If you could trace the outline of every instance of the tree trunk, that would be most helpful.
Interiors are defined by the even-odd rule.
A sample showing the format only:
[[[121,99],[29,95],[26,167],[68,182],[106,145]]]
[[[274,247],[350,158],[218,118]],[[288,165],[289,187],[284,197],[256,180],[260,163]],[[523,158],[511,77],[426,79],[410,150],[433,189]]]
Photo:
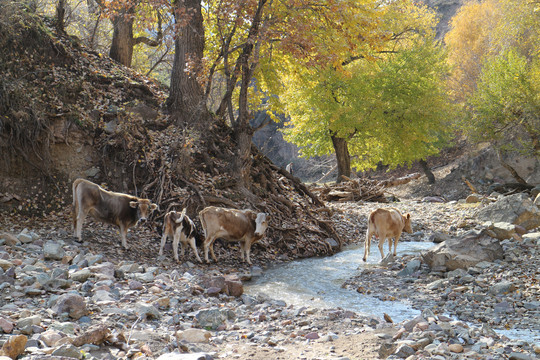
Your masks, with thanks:
[[[343,176],[350,178],[351,174],[350,153],[349,155],[347,139],[338,137],[335,135],[331,135],[331,137],[336,156],[338,171],[336,182],[339,183],[343,180]]]
[[[59,0],[57,4],[56,11],[56,29],[58,33],[64,33],[65,31],[64,27],[65,7],[65,0]]]
[[[109,54],[110,57],[124,66],[131,67],[133,52],[133,18],[134,12],[133,8],[129,8],[122,11],[111,19],[113,26],[113,36]]]
[[[251,149],[253,130],[250,125],[250,121],[251,115],[249,111],[248,98],[248,92],[254,70],[258,64],[256,60],[258,57],[258,47],[256,47],[256,39],[259,34],[263,10],[267,0],[259,0],[257,9],[254,15],[248,36],[248,40],[244,46],[242,53],[238,59],[237,63],[241,71],[241,80],[239,96],[238,119],[233,123],[238,149],[238,156],[236,160],[236,168],[239,178],[239,185],[247,190],[251,190],[251,179],[250,175],[252,162],[251,157]]]
[[[206,110],[206,103],[203,90],[199,80],[201,75],[204,44],[204,31],[200,0],[175,0],[176,27],[175,54],[170,85],[170,94],[166,104],[169,111],[176,119],[176,124],[188,123],[193,124],[205,114]]]
[[[425,174],[428,179],[428,183],[430,184],[434,184],[435,182],[435,177],[433,173],[427,163],[426,160],[422,159],[418,161]]]

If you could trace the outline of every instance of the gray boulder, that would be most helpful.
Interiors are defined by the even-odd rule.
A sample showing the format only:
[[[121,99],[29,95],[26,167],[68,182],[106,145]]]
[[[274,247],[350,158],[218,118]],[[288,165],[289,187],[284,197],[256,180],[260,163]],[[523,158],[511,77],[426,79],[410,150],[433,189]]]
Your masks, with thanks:
[[[521,193],[500,198],[496,202],[481,209],[477,212],[477,218],[482,221],[503,222],[519,225],[529,230],[540,226],[540,210],[526,194]]]
[[[504,255],[503,249],[498,239],[489,236],[486,230],[480,231],[471,231],[458,238],[451,238],[429,250],[422,253],[422,260],[432,268],[444,268],[449,271],[460,269],[466,269],[483,261],[492,262],[498,259],[502,259]]]

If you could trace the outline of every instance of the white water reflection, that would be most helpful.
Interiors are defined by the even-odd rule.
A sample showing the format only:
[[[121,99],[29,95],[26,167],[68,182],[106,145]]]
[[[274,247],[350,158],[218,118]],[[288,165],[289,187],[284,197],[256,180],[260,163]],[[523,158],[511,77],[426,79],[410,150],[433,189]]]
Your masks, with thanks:
[[[341,284],[354,275],[360,267],[367,266],[362,260],[363,254],[363,245],[354,245],[330,257],[304,259],[268,269],[263,276],[251,283],[246,284],[245,290],[247,294],[263,293],[274,299],[282,300],[289,304],[322,308],[341,308],[365,314],[371,314],[381,317],[386,312],[394,321],[399,322],[417,315],[421,312],[411,308],[404,298],[402,301],[384,301],[346,289],[341,289]],[[401,242],[398,247],[398,255],[417,253],[432,247],[434,243],[424,242]],[[376,245],[372,249],[367,264],[377,264],[380,260],[380,254]],[[385,245],[385,254],[387,249]]]

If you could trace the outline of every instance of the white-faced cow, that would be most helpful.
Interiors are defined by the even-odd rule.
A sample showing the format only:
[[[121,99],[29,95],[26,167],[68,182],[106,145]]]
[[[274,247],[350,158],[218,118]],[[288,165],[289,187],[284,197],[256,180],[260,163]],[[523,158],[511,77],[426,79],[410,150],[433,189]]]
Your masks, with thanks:
[[[263,237],[269,221],[269,215],[265,213],[257,213],[251,210],[243,210],[229,209],[214,207],[207,207],[198,214],[200,218],[205,237],[204,243],[205,261],[209,263],[208,254],[209,248],[213,259],[217,262],[213,248],[213,244],[216,239],[221,238],[228,241],[236,241],[240,242],[242,262],[243,261],[245,252],[247,261],[251,266],[250,251],[252,245]]]
[[[365,243],[365,251],[363,261],[365,261],[369,255],[372,235],[374,235],[379,238],[378,246],[381,254],[381,258],[384,259],[383,246],[386,239],[388,239],[389,247],[390,252],[392,249],[392,239],[393,237],[394,249],[393,253],[395,257],[398,241],[403,231],[410,233],[412,233],[411,222],[411,218],[410,214],[402,215],[398,209],[392,208],[387,209],[377,209],[371,212],[368,219],[368,228]]]
[[[184,246],[190,245],[193,250],[198,261],[202,262],[197,251],[196,244],[197,231],[194,223],[186,214],[186,208],[180,213],[174,211],[170,211],[165,215],[164,219],[163,232],[159,254],[161,257],[163,254],[163,250],[167,237],[173,237],[173,251],[175,260],[179,263],[178,250],[178,244],[180,241],[181,247],[181,255],[184,256]]]
[[[91,216],[98,221],[115,225],[119,228],[122,240],[123,247],[127,250],[127,232],[129,228],[135,225],[142,220],[146,220],[149,216],[158,206],[147,199],[140,198],[126,194],[108,191],[96,184],[84,179],[76,179],[73,184],[73,227],[75,231],[75,236],[81,241],[82,226],[87,215]]]

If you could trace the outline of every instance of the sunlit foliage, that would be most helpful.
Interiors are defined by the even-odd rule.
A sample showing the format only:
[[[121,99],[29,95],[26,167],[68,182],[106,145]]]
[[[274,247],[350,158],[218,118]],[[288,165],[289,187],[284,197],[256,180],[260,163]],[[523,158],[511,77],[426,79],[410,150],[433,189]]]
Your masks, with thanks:
[[[329,154],[334,151],[330,137],[331,133],[348,140],[348,149],[352,157],[352,165],[359,170],[375,167],[379,162],[393,166],[408,163],[438,152],[438,147],[446,137],[447,121],[450,115],[443,79],[447,72],[444,50],[434,40],[435,16],[425,8],[415,6],[412,2],[398,1],[391,6],[380,8],[381,16],[378,22],[378,30],[384,40],[375,47],[363,53],[344,52],[344,62],[340,64],[333,63],[311,68],[299,67],[292,61],[283,75],[286,82],[286,90],[282,96],[291,119],[291,126],[286,130],[287,139],[301,146],[303,155],[308,156]]]

